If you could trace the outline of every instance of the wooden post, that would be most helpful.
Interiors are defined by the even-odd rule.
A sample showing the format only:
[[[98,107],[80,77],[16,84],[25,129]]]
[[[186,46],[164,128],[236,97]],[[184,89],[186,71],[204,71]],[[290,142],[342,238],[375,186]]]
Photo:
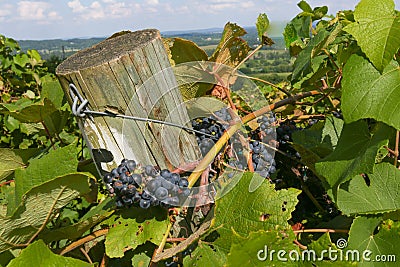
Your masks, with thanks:
[[[191,127],[189,118],[167,56],[160,34],[158,30],[152,29],[126,33],[122,35],[110,38],[90,48],[78,52],[61,63],[56,70],[57,76],[72,106],[73,100],[70,95],[69,85],[73,83],[81,95],[89,101],[88,109],[103,112],[110,109],[121,114],[172,122],[176,124]],[[80,128],[96,162],[101,169],[108,171],[117,166],[123,158],[133,159],[144,165],[157,165],[161,168],[169,168],[195,161],[199,158],[200,154],[194,135],[172,126],[104,116],[87,116],[78,119]]]

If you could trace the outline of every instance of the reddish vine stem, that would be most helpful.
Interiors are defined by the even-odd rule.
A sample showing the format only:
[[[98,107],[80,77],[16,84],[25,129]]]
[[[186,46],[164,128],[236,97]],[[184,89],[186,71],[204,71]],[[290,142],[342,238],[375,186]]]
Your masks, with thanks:
[[[42,126],[43,126],[45,131],[48,136],[49,139],[51,143],[51,145],[54,150],[56,149],[55,146],[55,145],[49,130],[45,124],[44,121],[41,121]]]
[[[106,267],[107,265],[107,257],[106,253],[104,253],[100,264],[100,267]]]
[[[2,187],[3,186],[11,183],[15,181],[13,179],[11,180],[0,183],[0,187]]]
[[[268,106],[262,108],[249,114],[242,118],[242,123],[246,123],[270,111],[289,104],[293,104],[297,102],[299,100],[310,96],[317,95],[321,94],[321,92],[314,90],[312,91],[306,92],[294,95],[290,97],[284,99]]]
[[[229,88],[226,87],[225,84],[220,76],[216,73],[214,73],[214,77],[218,80],[218,82],[222,88],[224,90],[227,97],[229,103],[232,109],[232,110],[236,110],[236,105],[234,104],[230,95],[230,91]],[[226,86],[229,86],[229,81],[228,79],[228,85]]]
[[[306,248],[308,247],[302,244],[297,240],[294,240],[294,243],[299,247],[304,250],[308,249]]]
[[[167,242],[181,242],[187,239],[185,238],[167,238]]]

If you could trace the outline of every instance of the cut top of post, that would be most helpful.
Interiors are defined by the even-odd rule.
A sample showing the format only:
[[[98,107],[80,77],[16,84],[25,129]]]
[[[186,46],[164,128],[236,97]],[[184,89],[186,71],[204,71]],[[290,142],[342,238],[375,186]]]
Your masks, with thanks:
[[[154,39],[161,38],[160,32],[155,29],[148,29],[132,32],[124,32],[115,34],[104,41],[90,48],[84,49],[69,57],[58,66],[56,72],[58,74],[63,74],[104,64],[111,61],[119,58],[119,57],[132,52],[143,47]]]

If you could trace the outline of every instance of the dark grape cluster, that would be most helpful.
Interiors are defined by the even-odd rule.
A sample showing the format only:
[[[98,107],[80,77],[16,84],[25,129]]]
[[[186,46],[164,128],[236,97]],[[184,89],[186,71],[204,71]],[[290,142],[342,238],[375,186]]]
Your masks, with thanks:
[[[252,152],[252,162],[254,170],[257,173],[264,177],[268,177],[268,176],[276,171],[275,165],[275,161],[273,157],[267,148],[264,144],[258,141],[252,141],[249,145],[250,148]]]
[[[250,142],[249,147],[251,151],[252,157],[253,167],[255,171],[259,174],[264,177],[268,177],[276,171],[275,165],[274,154],[272,153],[272,149],[267,147],[267,145],[271,140],[275,138],[275,128],[274,124],[276,120],[274,114],[268,114],[261,117],[256,120],[259,124],[258,129],[254,132],[252,134],[254,140]]]
[[[229,123],[232,119],[227,108],[224,108],[220,110],[215,112],[212,116],[204,118],[197,118],[192,121],[192,127],[196,130],[205,133],[203,135],[196,133],[196,136],[199,147],[203,156],[212,148],[217,140],[222,136],[224,132],[228,127]],[[210,135],[215,137],[211,138],[205,134]]]
[[[173,173],[166,169],[159,171],[158,172],[154,166],[148,165],[144,167],[138,166],[134,160],[128,160],[124,159],[119,166],[110,172],[105,174],[103,178],[111,195],[115,196],[115,199],[117,207],[129,207],[138,204],[141,208],[146,209],[152,206],[160,205],[163,206],[178,206],[191,193],[188,187],[189,183],[186,178],[181,178],[179,174]]]
[[[270,174],[276,172],[274,156],[271,149],[266,146],[265,137],[273,135],[275,130],[274,127],[275,118],[272,114],[261,116],[257,121],[260,124],[257,130],[251,133],[252,139],[249,144],[250,152],[254,171],[265,177],[269,177]],[[215,143],[223,134],[225,130],[229,127],[229,123],[232,121],[232,117],[227,108],[224,108],[215,112],[212,116],[205,118],[199,118],[192,120],[192,125],[195,130],[214,136],[216,138],[210,138],[209,136],[196,133],[198,143],[203,156],[213,147]],[[244,170],[248,167],[247,159],[244,152],[244,145],[236,133],[233,137],[231,137],[228,143],[235,155],[235,159],[228,162],[234,169]],[[210,181],[213,177],[213,174],[210,174]]]
[[[278,126],[276,130],[277,135],[277,139],[279,143],[284,145],[288,142],[291,142],[292,140],[292,133],[301,129],[297,127],[295,122],[293,121],[287,121]]]

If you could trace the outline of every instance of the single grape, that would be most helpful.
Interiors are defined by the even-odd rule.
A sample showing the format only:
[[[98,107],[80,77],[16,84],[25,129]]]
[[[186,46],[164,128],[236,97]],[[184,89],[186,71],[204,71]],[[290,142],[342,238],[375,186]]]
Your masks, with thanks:
[[[189,183],[187,179],[186,178],[182,178],[179,183],[179,186],[184,187],[188,187]]]
[[[168,191],[167,189],[163,187],[159,187],[155,192],[155,197],[159,200],[163,200],[168,197]]]
[[[187,188],[182,188],[182,191],[179,196],[182,197],[187,197],[189,196],[191,191],[190,190],[190,189],[186,187]]]
[[[155,170],[154,166],[148,165],[146,166],[145,167],[145,173],[148,177],[149,176],[155,177],[157,175],[157,171]]]
[[[161,181],[165,179],[154,178],[147,182],[146,187],[149,192],[154,193],[157,189],[157,188],[161,187],[162,183],[163,182]]]
[[[176,173],[171,173],[171,182],[175,184],[176,184],[178,183],[180,179],[180,175]]]
[[[133,177],[134,182],[139,186],[141,185],[142,181],[142,176],[138,174],[134,174],[130,177]]]
[[[151,204],[150,200],[145,199],[141,198],[143,199],[140,199],[139,204],[140,207],[144,209],[148,209],[149,208]]]
[[[119,173],[117,169],[118,168],[114,168],[113,170],[112,168],[111,175],[115,178],[119,177]]]
[[[122,174],[126,174],[128,172],[128,168],[127,167],[123,165],[119,165],[119,168],[118,166],[117,170],[120,175]]]
[[[152,198],[150,194],[149,194],[145,191],[143,191],[141,195],[142,200],[143,199],[150,200]]]
[[[106,173],[103,177],[104,182],[107,183],[112,183],[113,179],[113,177],[111,173]]]
[[[171,176],[171,174],[169,170],[165,169],[163,169],[162,171],[161,169],[160,175],[165,178],[170,178]]]
[[[171,179],[168,180],[166,179],[161,178],[160,181],[161,179],[161,186],[167,189],[167,190],[171,190],[172,189],[174,185],[171,181]]]
[[[134,171],[137,165],[135,161],[133,160],[127,160],[126,162],[126,166],[130,172]]]
[[[128,175],[125,173],[121,173],[119,179],[121,182],[125,184],[128,183]]]

